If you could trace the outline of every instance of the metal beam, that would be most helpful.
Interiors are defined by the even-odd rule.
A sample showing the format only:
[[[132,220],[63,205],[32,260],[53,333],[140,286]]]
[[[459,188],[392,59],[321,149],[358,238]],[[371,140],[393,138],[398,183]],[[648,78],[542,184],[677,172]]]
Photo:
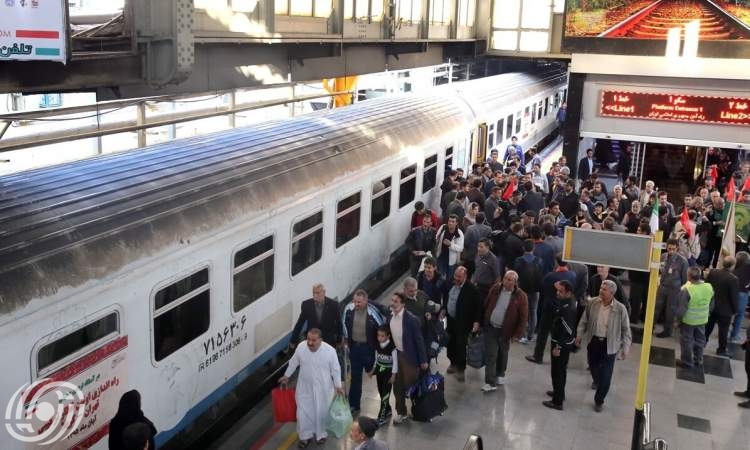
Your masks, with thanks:
[[[452,58],[475,58],[485,53],[485,49],[487,48],[487,40],[475,40],[477,41],[460,42],[456,42],[449,45],[443,46],[443,56],[445,59]]]
[[[484,41],[456,40],[400,42],[384,41],[365,42],[353,40],[324,41],[320,39],[314,42],[256,43],[230,43],[226,41],[195,44],[195,60],[188,78],[181,83],[155,87],[147,82],[145,57],[125,52],[109,53],[104,59],[90,52],[84,60],[78,55],[65,66],[56,63],[34,62],[0,62],[0,93],[7,92],[39,93],[96,90],[100,100],[202,92],[274,84],[287,80],[287,75],[291,73],[293,81],[308,81],[354,74],[359,75],[387,70],[406,69],[443,63],[448,55],[453,58],[462,55],[467,57],[483,53]]]
[[[147,84],[156,87],[182,82],[190,75],[194,63],[193,18],[193,0],[133,0],[134,25],[140,52],[145,56],[145,80]]]
[[[385,51],[386,55],[393,56],[399,59],[399,55],[406,53],[423,53],[427,51],[428,42],[393,42],[395,43],[390,43],[385,46]]]
[[[319,44],[289,46],[287,53],[290,60],[299,61],[307,59],[333,57],[341,56],[342,52],[342,43],[321,43]]]
[[[84,91],[94,89],[103,86],[116,86],[143,83],[141,56],[127,53],[119,53],[115,55],[93,59],[71,60],[65,67],[58,63],[37,61],[23,62],[6,62],[0,63],[0,93],[22,92],[27,94],[49,92]]]

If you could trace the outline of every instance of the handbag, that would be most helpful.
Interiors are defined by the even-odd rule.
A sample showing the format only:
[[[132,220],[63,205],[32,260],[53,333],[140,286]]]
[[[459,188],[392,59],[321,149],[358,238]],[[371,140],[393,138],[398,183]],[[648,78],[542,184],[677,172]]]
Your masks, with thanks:
[[[466,361],[469,366],[479,369],[485,366],[485,348],[483,336],[479,333],[471,333],[468,338],[466,352]]]
[[[296,410],[295,389],[279,388],[274,388],[272,391],[272,400],[274,420],[278,423],[292,422],[296,422]]]
[[[332,402],[328,413],[326,429],[332,433],[337,438],[342,438],[348,433],[353,421],[353,419],[350,408],[347,401],[344,396],[336,395]]]

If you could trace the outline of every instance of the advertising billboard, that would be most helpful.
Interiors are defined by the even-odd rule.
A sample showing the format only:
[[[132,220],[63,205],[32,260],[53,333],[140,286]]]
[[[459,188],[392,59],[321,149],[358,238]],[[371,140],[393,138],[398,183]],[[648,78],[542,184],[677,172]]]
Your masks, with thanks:
[[[23,61],[36,60],[56,61],[65,63],[67,56],[67,7],[64,0],[0,0],[0,62],[7,60],[19,60]]]
[[[737,57],[746,58],[750,53],[750,0],[571,0],[567,0],[565,11],[565,30],[563,46],[566,51],[577,52],[664,56],[668,37],[684,41],[691,38],[699,41],[698,56],[728,58]]]

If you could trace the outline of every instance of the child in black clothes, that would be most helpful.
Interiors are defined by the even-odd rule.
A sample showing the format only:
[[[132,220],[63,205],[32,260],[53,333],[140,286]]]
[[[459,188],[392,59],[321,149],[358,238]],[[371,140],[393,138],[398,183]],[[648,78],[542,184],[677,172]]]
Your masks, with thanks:
[[[397,351],[392,339],[390,329],[386,324],[378,328],[377,333],[378,346],[375,353],[375,363],[373,367],[373,371],[368,373],[370,377],[376,375],[378,389],[381,400],[381,404],[377,419],[379,425],[381,426],[387,422],[387,417],[393,413],[390,404],[390,393],[398,370]]]

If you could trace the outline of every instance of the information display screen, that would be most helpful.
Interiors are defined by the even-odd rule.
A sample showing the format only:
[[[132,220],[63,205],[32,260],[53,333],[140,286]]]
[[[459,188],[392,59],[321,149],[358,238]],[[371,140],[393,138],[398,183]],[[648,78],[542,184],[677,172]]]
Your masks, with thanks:
[[[661,56],[665,55],[668,36],[684,41],[689,38],[698,40],[698,57],[747,57],[750,52],[750,5],[749,1],[717,0],[695,0],[691,1],[675,0],[566,0],[563,49],[572,52],[604,53]]]
[[[714,123],[745,126],[750,125],[750,98],[686,95],[671,93],[655,93],[602,90],[599,114],[602,116],[632,118],[652,120],[673,121],[701,123]]]

